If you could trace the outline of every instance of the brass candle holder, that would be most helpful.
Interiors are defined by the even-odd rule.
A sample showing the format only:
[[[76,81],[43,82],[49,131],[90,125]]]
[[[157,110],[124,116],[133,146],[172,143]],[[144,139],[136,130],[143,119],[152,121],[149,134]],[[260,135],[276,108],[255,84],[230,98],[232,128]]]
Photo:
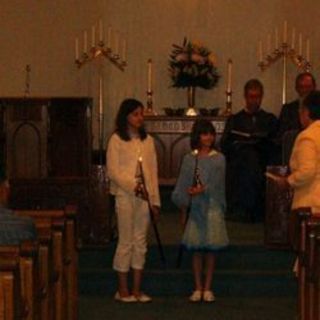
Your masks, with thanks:
[[[77,58],[75,59],[75,63],[77,66],[79,68],[91,61],[92,61],[99,57],[105,57],[115,66],[122,71],[124,71],[125,67],[127,66],[127,62],[126,62],[124,57],[121,57],[119,53],[117,52],[113,52],[112,48],[108,47],[105,47],[105,43],[103,41],[99,41],[98,45],[95,46],[90,49],[89,53],[85,52],[82,53],[81,58]]]
[[[145,115],[156,115],[156,113],[153,108],[153,91],[151,90],[149,91],[148,89],[147,94],[147,103],[146,101],[147,106],[144,111]]]
[[[282,43],[281,47],[276,49],[272,52],[266,55],[264,59],[260,61],[259,61],[258,65],[262,71],[266,70],[269,67],[274,63],[278,61],[279,59],[290,58],[293,63],[302,71],[309,72],[311,69],[311,63],[304,57],[303,57],[301,53],[297,53],[295,49],[291,47],[290,47],[288,43]]]
[[[79,39],[75,38],[75,64],[79,69],[83,66],[99,58],[105,58],[121,71],[124,71],[127,65],[126,56],[126,40],[120,38],[118,33],[115,33],[114,38],[115,42],[114,51],[111,46],[112,30],[110,26],[108,29],[108,33],[107,46],[103,40],[103,27],[101,19],[99,22],[99,40],[96,44],[96,26],[92,26],[91,41],[91,46],[90,50],[87,50],[88,40],[87,31],[84,31],[83,38],[83,52],[79,54]],[[99,65],[99,96],[98,117],[99,147],[100,155],[102,155],[104,144],[104,122],[103,83],[103,67],[101,62]],[[122,41],[121,56],[119,53],[119,47],[120,39]]]
[[[287,23],[285,20],[284,24],[283,35],[283,40],[282,44],[278,47],[278,29],[275,30],[275,49],[272,51],[270,51],[271,45],[271,37],[272,36],[268,35],[268,52],[264,57],[262,51],[262,43],[260,40],[259,47],[259,61],[258,66],[263,72],[270,67],[275,63],[280,60],[282,60],[283,67],[282,82],[282,103],[285,104],[286,103],[287,83],[287,63],[289,59],[301,72],[311,72],[310,53],[310,43],[308,38],[306,44],[306,58],[302,54],[302,33],[299,34],[299,48],[297,53],[295,46],[295,28],[292,29],[292,37],[291,46],[287,41]]]
[[[226,116],[230,116],[232,113],[232,92],[231,90],[227,90],[226,93],[226,106],[224,114]]]

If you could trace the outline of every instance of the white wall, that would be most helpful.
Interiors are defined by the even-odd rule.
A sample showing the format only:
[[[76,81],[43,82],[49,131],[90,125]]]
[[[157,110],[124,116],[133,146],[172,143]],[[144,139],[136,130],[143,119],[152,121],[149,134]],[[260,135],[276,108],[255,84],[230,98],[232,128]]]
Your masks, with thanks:
[[[105,81],[104,97],[106,114],[105,119],[106,135],[112,130],[114,116],[120,102],[127,96],[133,96],[145,102],[146,98],[147,72],[147,59],[152,58],[154,62],[154,101],[156,112],[163,113],[162,108],[176,106],[185,107],[187,102],[185,90],[169,88],[170,80],[167,73],[168,59],[172,43],[181,43],[184,37],[201,41],[216,54],[222,78],[217,88],[209,91],[198,89],[196,103],[198,107],[225,107],[226,63],[229,57],[234,60],[233,77],[233,99],[234,111],[239,110],[243,103],[243,84],[251,77],[259,77],[265,85],[264,107],[277,114],[281,104],[282,80],[282,65],[280,61],[262,74],[257,66],[257,45],[261,38],[266,46],[268,32],[273,34],[276,25],[279,29],[279,37],[282,38],[283,21],[287,20],[290,41],[292,25],[296,27],[297,33],[302,31],[304,39],[308,36],[311,41],[311,60],[314,65],[313,71],[318,79],[319,62],[318,55],[319,49],[318,15],[320,3],[310,0],[119,0],[9,0],[0,0],[1,16],[0,38],[2,43],[0,54],[0,96],[23,96],[25,88],[25,65],[31,64],[31,96],[92,96],[95,100],[93,123],[95,142],[97,146],[97,103],[99,62],[86,65],[78,71],[74,64],[74,39],[87,28],[90,35],[90,26],[102,18],[105,28],[109,25],[123,33],[127,39],[128,53],[128,66],[124,72],[119,71],[105,59],[102,62]],[[288,67],[288,101],[295,96],[292,83],[298,70],[289,62]]]

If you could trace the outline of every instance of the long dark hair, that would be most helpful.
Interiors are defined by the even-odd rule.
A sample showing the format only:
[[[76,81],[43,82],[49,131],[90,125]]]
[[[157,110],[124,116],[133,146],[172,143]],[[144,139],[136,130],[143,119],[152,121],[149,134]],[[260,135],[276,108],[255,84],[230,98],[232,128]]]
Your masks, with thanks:
[[[127,99],[125,99],[121,104],[117,114],[115,124],[116,126],[115,131],[119,136],[122,140],[128,141],[131,139],[129,135],[127,119],[128,115],[138,108],[140,107],[143,108],[143,104],[139,101],[135,99],[131,98]],[[140,139],[143,140],[147,137],[147,134],[144,127],[142,126],[138,131]]]
[[[210,133],[214,136],[216,135],[216,131],[214,126],[213,125],[209,120],[204,119],[200,119],[195,121],[192,127],[190,141],[190,145],[192,149],[198,149],[200,146],[200,135]],[[213,141],[211,148],[214,148],[215,141]]]

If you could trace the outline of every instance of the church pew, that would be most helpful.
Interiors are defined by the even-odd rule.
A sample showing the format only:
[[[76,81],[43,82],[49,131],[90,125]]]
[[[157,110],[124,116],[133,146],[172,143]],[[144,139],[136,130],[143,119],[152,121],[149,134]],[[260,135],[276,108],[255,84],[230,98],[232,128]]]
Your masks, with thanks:
[[[66,222],[65,242],[66,246],[66,251],[64,263],[65,279],[67,280],[66,285],[67,317],[65,317],[69,320],[78,320],[78,276],[77,278],[78,270],[78,260],[76,219],[77,213],[77,207],[73,205],[70,205],[65,208]]]
[[[306,259],[305,263],[306,271],[306,283],[305,296],[306,306],[305,304],[306,312],[305,310],[306,319],[311,320],[315,320],[316,294],[316,270],[315,266],[316,256],[316,240],[317,234],[320,234],[320,218],[313,216],[308,219],[306,227]]]
[[[13,320],[18,319],[18,312],[19,314],[21,300],[20,295],[19,284],[20,286],[19,277],[19,261],[17,257],[5,258],[0,257],[0,319]]]
[[[297,248],[298,254],[298,263],[297,267],[298,283],[298,300],[299,320],[315,320],[316,298],[316,266],[315,262],[317,258],[316,242],[316,238],[320,230],[320,217],[311,213],[309,208],[302,208],[292,212],[296,222],[295,232],[292,238],[294,248]]]
[[[0,289],[4,300],[0,309],[3,309],[4,316],[3,319],[8,319],[31,320],[37,319],[37,310],[36,289],[35,285],[37,272],[36,267],[36,262],[38,246],[36,242],[32,241],[24,241],[19,245],[0,245],[0,259],[1,281]]]
[[[51,237],[51,242],[49,247],[44,251],[48,250],[48,260],[44,261],[44,256],[42,262],[45,262],[40,267],[43,273],[42,274],[44,281],[42,284],[43,288],[43,293],[48,297],[44,297],[50,301],[47,319],[59,320],[63,320],[63,306],[64,308],[63,285],[64,281],[63,276],[63,258],[64,252],[63,247],[64,215],[64,210],[16,210],[14,213],[20,216],[27,216],[34,219],[38,234],[44,223],[45,224],[49,224],[49,228],[47,231]],[[45,273],[48,272],[48,279],[45,279]],[[45,288],[48,283],[48,292]],[[45,317],[46,311],[42,310]]]
[[[305,299],[306,295],[306,236],[307,222],[311,215],[310,208],[304,208],[300,210],[298,209],[293,211],[291,216],[292,222],[291,239],[293,248],[297,251],[298,257],[296,262],[297,266],[298,288],[298,311],[300,320],[306,320],[306,316],[305,312],[306,308],[306,303]]]
[[[55,320],[66,319],[70,320],[77,319],[77,301],[78,297],[77,288],[77,264],[78,258],[76,244],[76,206],[68,206],[63,210],[15,210],[16,214],[22,216],[28,216],[34,219],[39,236],[40,247],[40,251],[42,282],[41,309],[42,319],[53,319]],[[49,305],[49,301],[53,301],[53,305]]]
[[[320,234],[317,234],[316,239],[316,245],[315,252],[316,256],[315,263],[315,308],[315,320],[320,320]]]

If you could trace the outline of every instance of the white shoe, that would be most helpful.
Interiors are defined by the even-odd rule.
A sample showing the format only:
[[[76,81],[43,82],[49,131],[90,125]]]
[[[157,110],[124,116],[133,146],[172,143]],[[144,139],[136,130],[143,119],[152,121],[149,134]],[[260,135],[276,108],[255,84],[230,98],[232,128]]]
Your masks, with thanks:
[[[120,302],[129,303],[136,302],[139,300],[134,296],[132,295],[121,297],[119,292],[116,292],[115,296],[114,297],[115,300]]]
[[[152,301],[152,298],[148,295],[144,293],[140,293],[140,295],[138,296],[134,296],[137,300],[139,302],[143,303],[147,303]]]
[[[197,290],[193,291],[193,292],[189,298],[189,301],[194,302],[200,302],[202,298],[202,291],[198,290]]]
[[[213,292],[210,290],[205,290],[203,293],[203,301],[206,302],[213,302],[215,301],[215,297]]]

